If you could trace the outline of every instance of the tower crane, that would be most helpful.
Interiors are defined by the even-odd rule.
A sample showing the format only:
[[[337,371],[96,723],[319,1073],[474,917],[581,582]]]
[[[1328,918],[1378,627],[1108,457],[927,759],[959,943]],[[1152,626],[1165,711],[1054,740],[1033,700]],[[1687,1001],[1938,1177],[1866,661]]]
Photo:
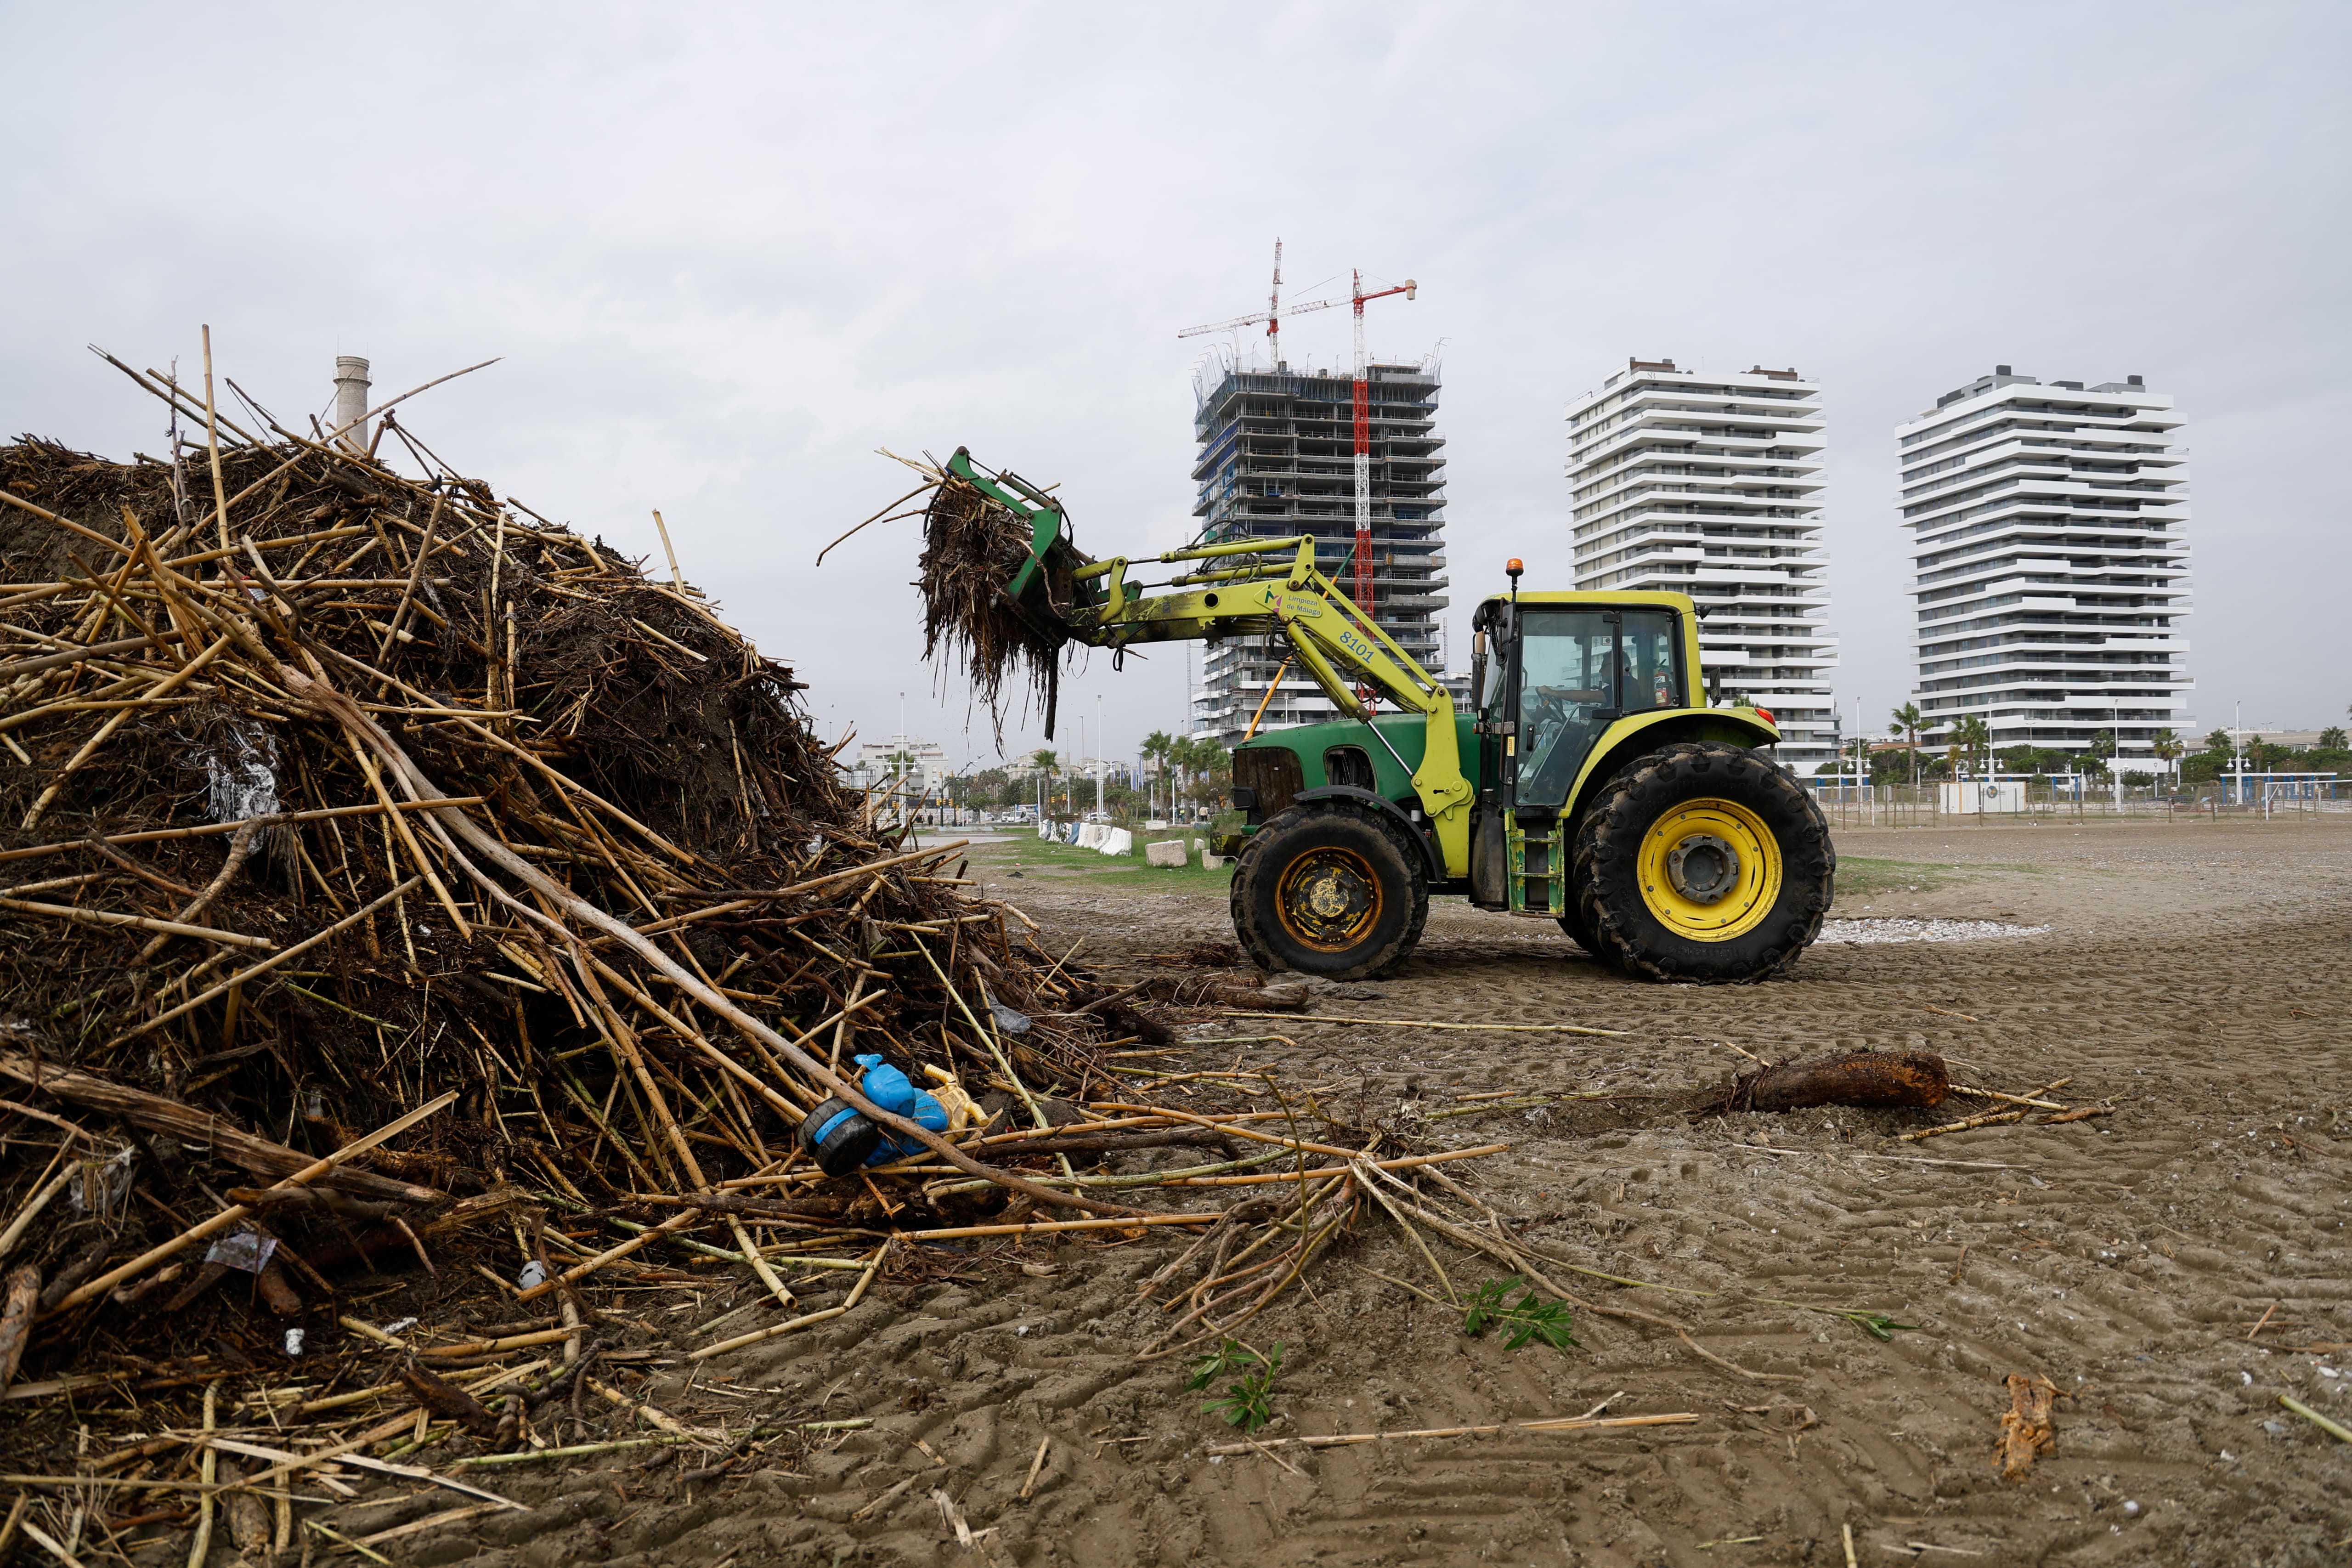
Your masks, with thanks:
[[[1350,295],[1344,299],[1327,299],[1290,306],[1292,316],[1349,304],[1353,311],[1352,425],[1354,486],[1354,534],[1350,577],[1351,597],[1369,617],[1374,611],[1370,532],[1369,390],[1363,310],[1368,301],[1402,294],[1409,300],[1416,298],[1417,283],[1409,279],[1400,285],[1366,293],[1360,269],[1353,271]],[[1282,241],[1276,238],[1272,288],[1267,310],[1223,321],[1187,328],[1178,332],[1179,339],[1230,331],[1265,321],[1274,366],[1280,369],[1279,338]]]

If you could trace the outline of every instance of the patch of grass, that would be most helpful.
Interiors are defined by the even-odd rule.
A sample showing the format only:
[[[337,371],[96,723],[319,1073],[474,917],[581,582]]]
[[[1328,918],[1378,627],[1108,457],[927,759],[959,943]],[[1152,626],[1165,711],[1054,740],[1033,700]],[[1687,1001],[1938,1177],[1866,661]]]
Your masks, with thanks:
[[[999,875],[1014,870],[1048,885],[1078,882],[1112,889],[1224,897],[1230,889],[1232,866],[1213,870],[1204,869],[1193,855],[1183,868],[1153,868],[1145,861],[1141,849],[1148,839],[1188,837],[1208,839],[1209,832],[1138,834],[1136,852],[1130,857],[1108,857],[1095,851],[1035,839],[1033,830],[1023,830],[997,843],[975,844],[970,852],[973,864]]]
[[[1951,865],[1874,858],[1840,855],[1835,876],[1836,903],[1846,904],[1851,900],[1906,892],[1933,892],[1969,879],[1964,872],[1956,871]]]
[[[1836,872],[1835,904],[1850,908],[1854,900],[1904,893],[1926,893],[1979,881],[1988,873],[2042,873],[2047,868],[2025,863],[1990,863],[1958,865],[1948,862],[1927,862],[1874,858],[1841,854]]]

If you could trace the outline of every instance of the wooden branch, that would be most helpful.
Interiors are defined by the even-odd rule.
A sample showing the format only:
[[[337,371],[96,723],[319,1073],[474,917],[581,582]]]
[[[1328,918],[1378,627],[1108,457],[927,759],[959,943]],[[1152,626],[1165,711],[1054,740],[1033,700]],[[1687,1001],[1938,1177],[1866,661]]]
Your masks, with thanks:
[[[1264,1438],[1237,1444],[1209,1444],[1205,1451],[1212,1456],[1231,1456],[1284,1447],[1316,1448],[1405,1440],[1492,1435],[1509,1430],[1549,1432],[1642,1428],[1697,1423],[1701,1417],[1689,1412],[1618,1417],[1570,1417],[1459,1427],[1369,1432],[1315,1436]]]
[[[187,1013],[323,942],[394,900],[418,885],[421,879],[412,878],[378,899],[299,942],[215,984],[211,988],[166,1012],[116,1037],[108,1045],[112,1046],[148,1032]]]
[[[58,919],[95,927],[129,927],[219,942],[226,945],[269,949],[277,945],[268,939],[211,928],[121,913],[5,898],[0,898],[0,910]]]
[[[247,824],[242,821],[135,831],[93,838],[67,839],[0,852],[0,863],[85,848],[95,843],[114,846],[159,842],[237,832]],[[382,804],[371,804],[287,813],[246,820],[265,826],[381,814],[386,809]],[[469,795],[432,802],[398,802],[390,809],[405,813],[449,805],[463,806],[484,804],[488,796]]]
[[[86,646],[68,651],[26,658],[0,664],[0,679],[74,665],[89,660],[185,639],[184,631],[174,630],[157,633],[152,637],[140,637]]]
[[[259,1175],[285,1178],[312,1163],[312,1157],[247,1131],[212,1114],[166,1097],[117,1084],[90,1074],[16,1055],[0,1054],[0,1073],[65,1100],[109,1114],[137,1127],[190,1144],[205,1146],[229,1163]],[[335,1169],[318,1184],[366,1198],[417,1205],[432,1205],[446,1201],[447,1194],[357,1170]]]
[[[108,1291],[163,1259],[248,1217],[252,1210],[236,1205],[192,1227],[135,1258],[85,1283],[59,1302],[50,1316],[66,1311]],[[278,1188],[306,1185],[454,1103],[459,1096],[452,1090],[327,1156],[308,1164],[275,1184]]]
[[[1936,1136],[1986,1126],[2021,1121],[2028,1113],[2024,1109],[2007,1111],[1983,1114],[1968,1118],[1958,1121],[1907,1131],[1898,1135],[1900,1141],[1920,1141]]]

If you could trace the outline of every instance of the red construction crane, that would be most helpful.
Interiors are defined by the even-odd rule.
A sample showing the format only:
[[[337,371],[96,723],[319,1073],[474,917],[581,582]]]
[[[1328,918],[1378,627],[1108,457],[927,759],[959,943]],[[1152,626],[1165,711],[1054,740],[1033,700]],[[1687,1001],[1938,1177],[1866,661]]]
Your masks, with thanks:
[[[1354,541],[1350,575],[1352,598],[1369,617],[1375,607],[1371,577],[1369,388],[1363,308],[1368,301],[1398,294],[1413,299],[1418,286],[1412,279],[1396,287],[1366,293],[1360,270],[1354,272],[1350,296],[1343,300],[1321,300],[1290,307],[1292,316],[1349,303],[1354,312],[1352,398],[1354,475]],[[1265,321],[1273,365],[1280,369],[1279,335],[1282,241],[1277,237],[1269,309],[1223,321],[1184,329],[1177,335],[1181,338],[1224,331]]]
[[[1402,293],[1410,300],[1415,296],[1416,283],[1411,279],[1399,286],[1367,295],[1363,289],[1360,270],[1354,271],[1351,296],[1354,316],[1352,386],[1355,496],[1353,574],[1353,598],[1369,618],[1374,611],[1374,595],[1371,575],[1371,546],[1369,468],[1370,442],[1368,366],[1365,341],[1364,307],[1368,300]]]

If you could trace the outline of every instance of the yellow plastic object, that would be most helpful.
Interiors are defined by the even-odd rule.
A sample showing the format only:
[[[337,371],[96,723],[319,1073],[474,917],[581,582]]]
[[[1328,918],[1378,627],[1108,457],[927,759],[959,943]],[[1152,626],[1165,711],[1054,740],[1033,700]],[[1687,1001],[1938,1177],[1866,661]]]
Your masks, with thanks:
[[[948,1113],[950,1132],[984,1125],[991,1119],[967,1093],[953,1074],[929,1063],[923,1065],[925,1073],[933,1080],[933,1086],[929,1091]]]
[[[1698,942],[1725,942],[1744,934],[1764,920],[1778,900],[1784,872],[1779,842],[1758,816],[1741,805],[1718,798],[1701,798],[1681,803],[1654,821],[1644,836],[1638,858],[1644,904],[1671,932]],[[1677,886],[1671,861],[1675,850],[1692,840],[1715,839],[1727,846],[1739,862],[1731,886],[1721,897],[1706,901]]]

